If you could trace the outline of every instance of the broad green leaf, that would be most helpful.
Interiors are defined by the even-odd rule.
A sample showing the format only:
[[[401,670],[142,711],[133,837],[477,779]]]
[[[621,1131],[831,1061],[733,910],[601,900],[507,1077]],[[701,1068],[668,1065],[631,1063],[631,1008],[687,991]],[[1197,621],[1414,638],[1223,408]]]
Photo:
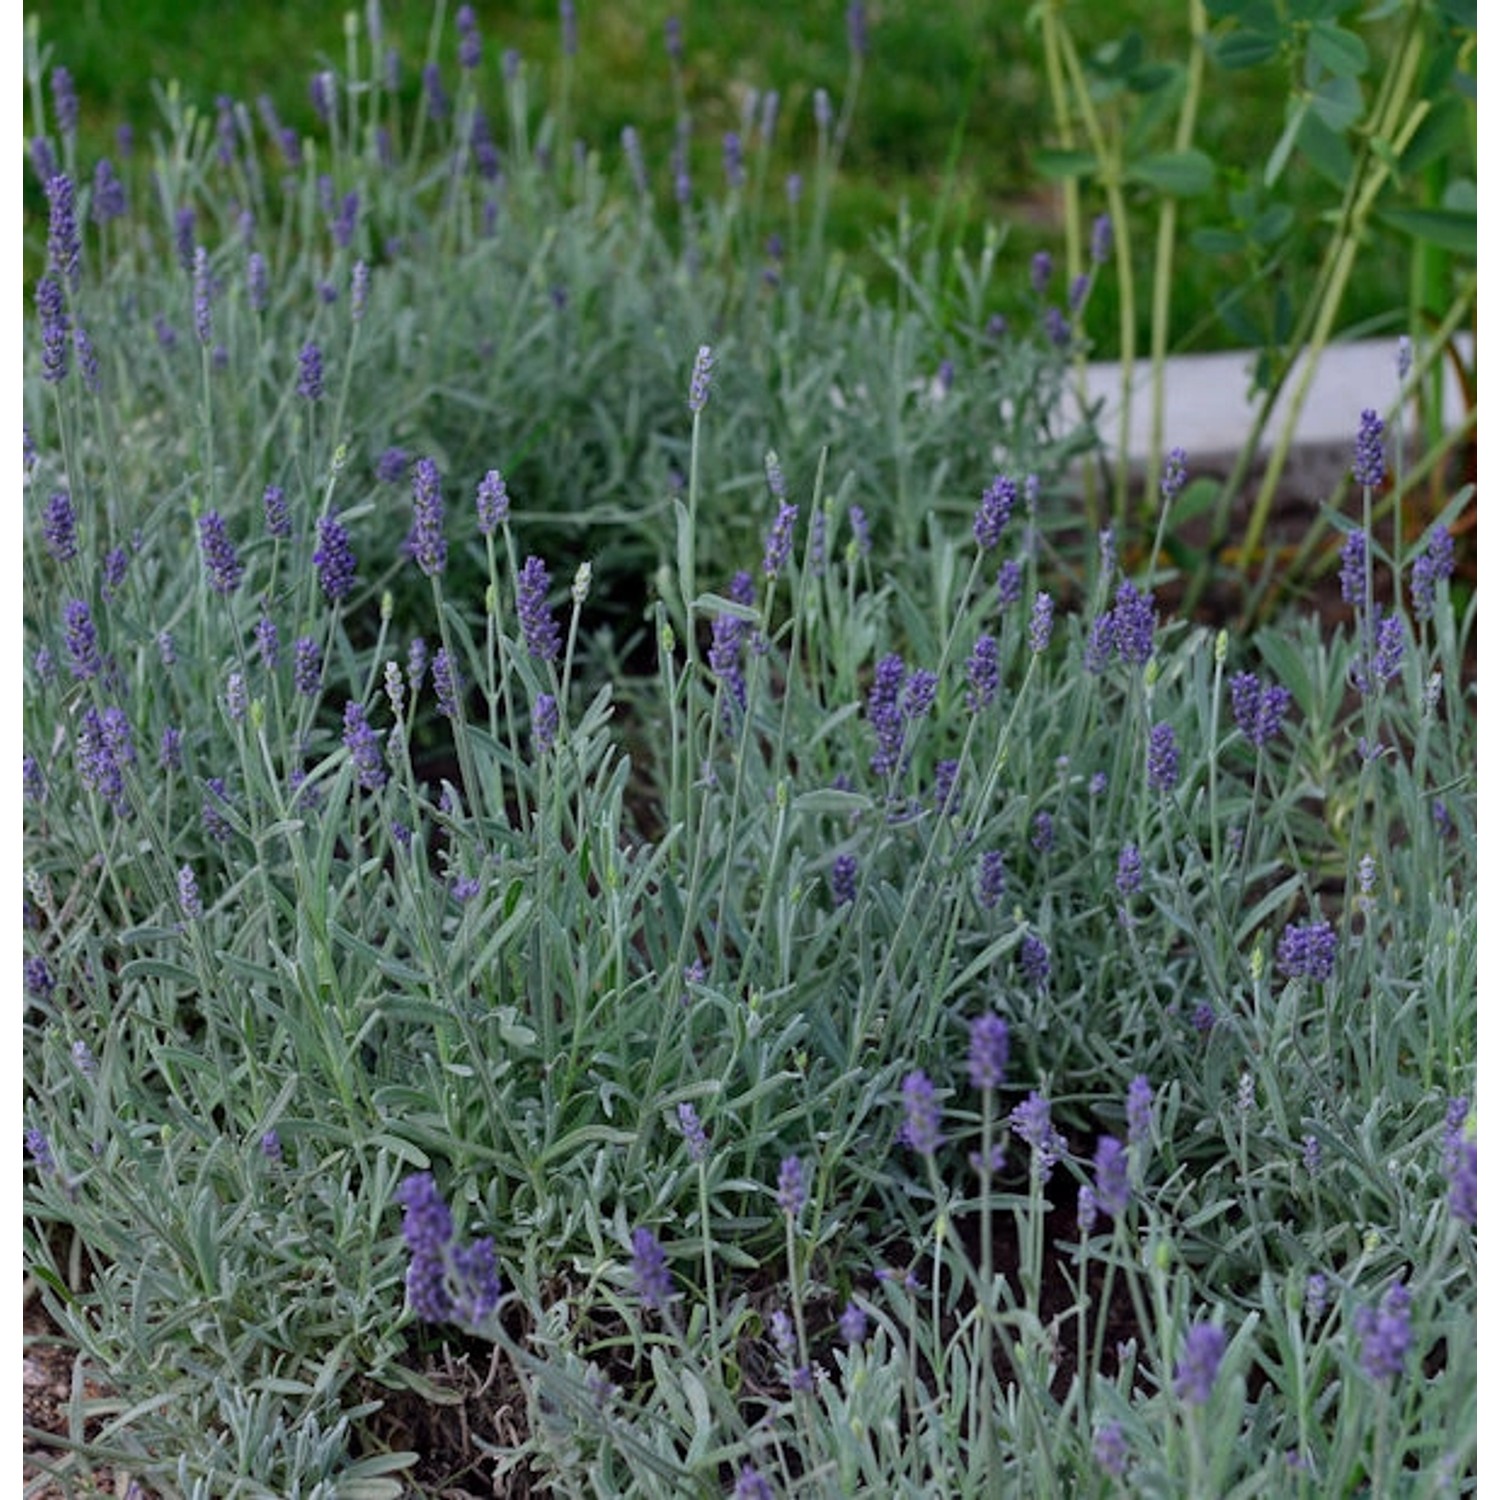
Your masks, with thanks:
[[[1216,62],[1225,70],[1241,70],[1256,66],[1276,56],[1279,49],[1279,42],[1277,36],[1246,30],[1235,30],[1213,43],[1211,51]]]
[[[1468,257],[1477,256],[1477,215],[1473,212],[1437,209],[1390,210],[1379,217],[1391,227],[1422,242]]]
[[[1138,160],[1130,167],[1130,176],[1149,185],[1170,196],[1197,196],[1212,189],[1215,168],[1212,160],[1202,151],[1191,149],[1186,151],[1157,153]]]
[[[1034,169],[1046,180],[1053,181],[1087,175],[1096,170],[1097,163],[1093,153],[1077,150],[1039,149],[1032,153],[1031,161]]]
[[[1332,131],[1341,133],[1356,123],[1363,115],[1365,107],[1363,93],[1357,81],[1350,77],[1330,77],[1322,80],[1315,89],[1310,103],[1315,116]]]
[[[1353,169],[1353,160],[1349,147],[1342,137],[1332,131],[1316,113],[1309,111],[1303,119],[1297,142],[1298,148],[1311,166],[1340,190],[1346,184]]]
[[[1250,237],[1259,247],[1269,247],[1284,236],[1292,227],[1294,220],[1293,209],[1287,204],[1274,204],[1258,216],[1250,228]]]
[[[1432,108],[1419,124],[1400,159],[1402,173],[1416,173],[1430,163],[1441,159],[1460,146],[1466,123],[1466,113],[1462,102],[1450,95],[1436,101]]]
[[[1352,79],[1364,73],[1369,65],[1369,51],[1362,37],[1329,21],[1319,21],[1310,28],[1307,39],[1309,54],[1317,59],[1329,73],[1339,78]]]
[[[1201,254],[1217,256],[1234,254],[1242,249],[1244,241],[1242,236],[1232,231],[1219,228],[1205,228],[1194,231],[1189,237],[1190,247]]]

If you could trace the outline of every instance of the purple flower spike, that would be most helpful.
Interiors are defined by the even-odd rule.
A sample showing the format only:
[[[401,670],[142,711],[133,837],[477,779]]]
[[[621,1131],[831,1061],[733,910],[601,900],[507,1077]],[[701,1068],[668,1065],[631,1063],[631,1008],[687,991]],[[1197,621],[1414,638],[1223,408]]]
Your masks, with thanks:
[[[1313,924],[1290,925],[1284,930],[1277,948],[1277,967],[1284,976],[1326,981],[1333,975],[1337,953],[1337,934],[1328,922],[1318,922]]]
[[[561,632],[546,604],[550,581],[548,572],[540,557],[528,556],[517,577],[517,612],[526,646],[531,656],[544,661],[555,661],[561,649]]]
[[[632,1233],[632,1276],[637,1296],[648,1307],[659,1310],[670,1300],[672,1293],[672,1279],[663,1248],[651,1230],[641,1227]]]
[[[807,1202],[807,1191],[802,1163],[796,1155],[784,1158],[779,1169],[777,1192],[778,1207],[789,1219],[795,1219]]]
[[[420,570],[429,577],[441,574],[445,569],[447,557],[447,544],[443,534],[443,506],[440,475],[436,464],[429,458],[418,460],[413,473],[413,502],[414,520],[408,546]]]
[[[97,632],[88,604],[81,599],[71,599],[64,604],[64,642],[72,675],[79,680],[88,680],[98,675],[103,669],[103,660],[99,649]]]
[[[1360,1362],[1366,1377],[1377,1384],[1402,1375],[1413,1341],[1410,1316],[1410,1293],[1404,1283],[1397,1281],[1388,1289],[1378,1309],[1363,1307],[1355,1312],[1354,1327],[1361,1343]]]
[[[829,883],[835,907],[852,904],[857,896],[858,862],[854,855],[847,853],[836,856],[830,870]]]
[[[345,704],[343,742],[356,768],[360,786],[367,791],[378,791],[388,779],[378,735],[368,723],[362,705],[352,700]]]
[[[1170,724],[1160,722],[1151,729],[1148,742],[1147,765],[1148,784],[1153,791],[1169,793],[1176,787],[1179,779],[1179,757],[1174,732]]]
[[[497,470],[489,470],[479,484],[476,496],[479,529],[482,535],[490,535],[499,526],[508,519],[510,504],[505,481]]]
[[[901,1139],[919,1155],[932,1156],[943,1141],[940,1129],[941,1113],[934,1087],[924,1071],[916,1070],[907,1075],[902,1084],[902,1096],[904,1115]]]
[[[1209,1400],[1227,1347],[1227,1335],[1221,1326],[1206,1322],[1198,1322],[1188,1329],[1174,1379],[1174,1391],[1180,1399],[1191,1405],[1203,1405]]]
[[[205,569],[211,587],[220,595],[227,596],[235,591],[243,578],[243,568],[229,539],[225,523],[217,512],[209,511],[201,517],[199,523],[199,539]]]
[[[997,545],[1018,499],[1018,489],[1014,481],[1003,475],[997,475],[982,495],[973,524],[974,539],[982,551],[990,551]]]
[[[1128,1207],[1130,1196],[1126,1151],[1124,1146],[1116,1137],[1105,1135],[1098,1140],[1094,1161],[1095,1174],[1094,1189],[1095,1199],[1099,1209],[1117,1219],[1123,1217]]]
[[[347,531],[333,514],[321,518],[317,526],[318,546],[313,555],[323,593],[330,603],[337,603],[347,598],[356,580],[356,562]]]
[[[704,344],[698,349],[690,381],[688,404],[689,411],[695,415],[701,412],[706,404],[710,390],[712,370],[714,362],[711,347]]]
[[[970,1023],[969,1034],[968,1071],[971,1085],[979,1089],[997,1089],[1001,1086],[1008,1061],[1009,1044],[1008,1027],[1002,1018],[991,1012],[977,1017]]]
[[[1373,489],[1379,488],[1385,480],[1385,459],[1383,445],[1384,423],[1374,409],[1365,409],[1361,414],[1360,425],[1355,443],[1355,452],[1352,469],[1356,484]]]

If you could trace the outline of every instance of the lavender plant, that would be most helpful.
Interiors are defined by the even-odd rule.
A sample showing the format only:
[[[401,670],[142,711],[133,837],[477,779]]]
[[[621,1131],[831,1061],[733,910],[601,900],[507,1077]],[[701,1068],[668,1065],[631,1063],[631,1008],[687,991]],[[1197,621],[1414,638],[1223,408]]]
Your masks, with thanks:
[[[1474,1488],[1476,969],[1473,692],[1436,532],[1400,578],[1373,543],[1359,557],[1360,600],[1402,624],[1399,653],[1356,624],[1330,634],[1293,620],[1243,641],[1171,618],[1110,544],[1089,592],[1058,568],[1046,532],[1066,524],[1060,446],[1038,430],[964,452],[951,387],[910,389],[922,324],[860,299],[756,302],[749,266],[669,236],[590,162],[541,156],[518,65],[499,64],[510,146],[476,133],[486,53],[472,14],[409,119],[388,87],[372,11],[341,74],[316,74],[327,143],[238,132],[227,163],[183,111],[157,167],[158,219],[76,211],[78,280],[65,223],[26,351],[24,1098],[26,1275],[77,1365],[71,1433],[27,1432],[36,1470],[71,1484],[94,1461],[163,1495],[488,1493],[681,1494],[1350,1493],[1431,1475],[1433,1493]],[[97,391],[55,333],[87,325],[101,364]],[[620,499],[653,464],[666,504]],[[649,598],[606,560],[650,558]],[[880,409],[879,461],[851,436]],[[486,203],[514,233],[483,235]]]

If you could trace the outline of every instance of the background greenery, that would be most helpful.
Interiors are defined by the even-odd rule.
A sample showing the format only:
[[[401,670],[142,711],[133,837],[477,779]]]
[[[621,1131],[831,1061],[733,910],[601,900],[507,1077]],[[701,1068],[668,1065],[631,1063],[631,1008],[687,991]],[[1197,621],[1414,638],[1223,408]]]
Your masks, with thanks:
[[[1061,246],[1061,189],[1038,174],[1038,152],[1056,145],[1035,7],[1008,0],[966,0],[935,6],[892,0],[869,7],[869,56],[828,217],[830,243],[848,252],[878,290],[891,273],[870,247],[871,231],[892,223],[901,204],[940,238],[976,253],[989,226],[1002,226],[1016,260]],[[844,0],[779,0],[728,6],[695,0],[633,0],[629,5],[580,5],[572,103],[575,134],[618,159],[621,128],[637,127],[663,203],[670,197],[669,159],[677,110],[663,38],[669,15],[682,21],[684,99],[694,119],[695,181],[720,185],[722,134],[740,127],[740,108],[750,93],[780,92],[781,116],[771,187],[811,156],[813,91],[826,88],[839,108],[849,54]],[[1210,350],[1250,344],[1310,292],[1327,236],[1310,231],[1338,206],[1338,191],[1297,152],[1271,195],[1255,182],[1284,128],[1288,106],[1305,88],[1305,57],[1292,46],[1252,67],[1214,70],[1200,107],[1198,143],[1218,167],[1211,190],[1182,201],[1183,251],[1176,266],[1174,346]],[[313,63],[339,68],[344,55],[345,5],[269,3],[233,6],[143,0],[123,27],[114,9],[92,2],[36,5],[42,40],[74,75],[83,108],[81,159],[107,153],[121,119],[146,132],[161,122],[154,80],[178,80],[186,101],[207,112],[230,81],[247,100],[269,93],[286,123],[312,129],[308,85]],[[1189,51],[1186,6],[1114,0],[1059,6],[1093,72],[1101,107],[1129,110],[1144,147],[1168,147],[1176,88]],[[1409,240],[1385,228],[1364,257],[1339,319],[1342,330],[1398,332],[1411,322],[1398,308],[1442,299],[1443,283],[1418,289]],[[561,27],[553,0],[474,6],[494,70],[500,49],[512,48],[554,82],[561,63]],[[1442,81],[1432,131],[1440,170],[1401,184],[1409,203],[1437,200],[1448,183],[1473,176],[1472,103]],[[404,92],[414,100],[434,21],[428,5],[396,0],[381,7],[385,32],[404,59]],[[1299,225],[1287,240],[1269,239],[1265,282],[1234,323],[1214,313],[1221,292],[1246,278],[1245,228]],[[1211,18],[1234,10],[1242,33],[1261,10],[1289,29],[1340,6],[1283,0],[1278,6],[1210,5]],[[1101,356],[1118,353],[1118,287],[1110,277],[1097,288],[1089,327]],[[1374,5],[1354,20],[1377,62],[1401,23]],[[995,311],[1014,317],[1026,289],[1015,278],[995,291]],[[439,55],[448,76],[454,72],[451,4]],[[1144,348],[1149,311],[1143,299],[1136,316]],[[1087,211],[1104,210],[1097,186]]]

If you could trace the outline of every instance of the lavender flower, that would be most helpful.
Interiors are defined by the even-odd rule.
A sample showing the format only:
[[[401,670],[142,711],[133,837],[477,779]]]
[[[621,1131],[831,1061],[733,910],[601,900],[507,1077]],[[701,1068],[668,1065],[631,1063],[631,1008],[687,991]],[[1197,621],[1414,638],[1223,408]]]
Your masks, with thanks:
[[[732,191],[744,186],[745,176],[742,145],[739,134],[733,131],[724,133],[723,142],[723,163],[727,185]]]
[[[1203,1405],[1209,1400],[1227,1347],[1227,1336],[1223,1328],[1215,1324],[1199,1321],[1188,1329],[1174,1377],[1174,1390],[1178,1398],[1191,1405]]]
[[[1375,630],[1375,647],[1370,666],[1374,682],[1378,684],[1386,681],[1398,673],[1404,650],[1405,628],[1401,615],[1393,613],[1379,618]]]
[[[45,275],[38,280],[35,295],[36,304],[41,324],[42,346],[42,377],[46,383],[57,384],[66,376],[69,366],[70,322],[66,313],[64,296],[61,286],[53,276]]]
[[[181,752],[182,732],[180,728],[169,725],[163,728],[159,744],[158,763],[161,768],[169,770],[180,770],[182,766],[182,756]]]
[[[1008,1027],[1003,1019],[992,1012],[987,1012],[971,1021],[969,1028],[968,1073],[972,1087],[984,1090],[998,1089],[1003,1082],[1005,1070],[1008,1063],[1009,1043]]]
[[[775,1492],[769,1481],[751,1464],[747,1461],[743,1465],[736,1479],[733,1495],[734,1500],[775,1500]]]
[[[1023,577],[1023,567],[1017,559],[1007,559],[999,568],[996,579],[996,591],[997,607],[1002,611],[1018,603],[1022,595]]]
[[[264,1132],[261,1138],[260,1147],[263,1156],[268,1163],[273,1166],[279,1165],[283,1160],[283,1147],[278,1132],[273,1128]]]
[[[1150,1083],[1143,1073],[1133,1076],[1127,1090],[1126,1103],[1127,1136],[1130,1146],[1140,1147],[1149,1141],[1152,1127],[1153,1093]]]
[[[310,402],[316,402],[322,398],[324,392],[322,351],[316,343],[310,341],[304,344],[299,354],[299,376],[297,386],[297,394]]]
[[[983,910],[993,910],[1003,895],[1005,888],[1005,870],[1002,852],[998,850],[987,850],[980,857],[977,884],[976,899]]]
[[[48,1175],[55,1174],[57,1170],[54,1156],[46,1136],[39,1128],[31,1127],[25,1131],[24,1137],[26,1148],[38,1172]]]
[[[560,22],[562,30],[562,49],[565,56],[571,57],[576,55],[578,50],[578,39],[575,0],[560,0],[559,7]]]
[[[1045,332],[1054,346],[1060,349],[1066,349],[1071,341],[1072,329],[1060,307],[1053,305],[1046,309],[1043,320]]]
[[[212,291],[207,250],[200,244],[195,247],[192,268],[195,328],[200,344],[206,347],[212,344]]]
[[[479,531],[488,537],[500,525],[508,519],[510,504],[505,481],[497,470],[489,470],[479,484],[476,497]]]
[[[1118,586],[1112,613],[1112,647],[1122,661],[1134,665],[1145,665],[1152,653],[1156,616],[1153,594],[1142,594],[1126,579]]]
[[[351,700],[346,703],[343,719],[343,743],[355,766],[360,787],[368,791],[378,791],[388,779],[378,735],[368,723],[363,707],[356,701]]]
[[[906,678],[905,666],[899,654],[890,653],[877,663],[865,707],[865,716],[875,732],[877,749],[870,763],[871,773],[882,778],[895,773],[900,764],[905,731],[905,719],[901,709],[901,694]]]
[[[263,512],[267,535],[275,539],[288,539],[292,530],[290,513],[282,487],[268,483],[263,492]]]
[[[1055,840],[1054,823],[1051,814],[1044,810],[1038,812],[1033,819],[1033,831],[1031,841],[1032,848],[1039,853],[1045,854],[1053,848]]]
[[[71,562],[77,555],[76,519],[70,496],[67,491],[57,491],[52,494],[48,501],[43,517],[43,534],[49,551],[58,563]]]
[[[458,667],[445,648],[439,648],[432,661],[433,683],[439,713],[455,721],[459,716],[459,700],[463,687],[463,681]]]
[[[395,1196],[404,1205],[403,1237],[411,1257],[407,1275],[408,1302],[415,1314],[424,1321],[439,1322],[453,1317],[454,1303],[447,1286],[447,1258],[454,1239],[454,1228],[451,1213],[442,1198],[430,1173],[422,1172],[405,1177]]]
[[[97,1076],[97,1059],[86,1042],[80,1039],[72,1044],[71,1055],[76,1066],[85,1078],[92,1079]]]
[[[177,209],[174,218],[174,242],[179,263],[187,274],[191,275],[196,241],[196,211],[189,205],[183,205]]]
[[[248,711],[248,694],[242,672],[234,671],[229,674],[226,685],[225,706],[228,716],[234,723],[243,723]]]
[[[699,1164],[707,1158],[709,1151],[709,1140],[695,1108],[690,1102],[684,1101],[677,1105],[677,1118],[692,1161]]]
[[[1097,1142],[1094,1161],[1094,1192],[1098,1207],[1115,1219],[1122,1218],[1128,1209],[1130,1193],[1125,1146],[1115,1137],[1103,1134]]]
[[[65,140],[76,135],[79,121],[79,104],[76,89],[70,73],[65,66],[54,67],[51,77],[54,113],[60,134]]]
[[[201,804],[200,815],[205,833],[215,842],[221,845],[227,843],[234,830],[221,809],[229,804],[226,784],[223,778],[211,777],[205,781],[206,794]]]
[[[998,689],[1000,664],[998,643],[990,634],[981,634],[976,640],[965,668],[968,685],[965,701],[969,712],[977,713],[988,707],[994,700]]]
[[[1123,895],[1128,896],[1139,891],[1143,877],[1143,866],[1139,848],[1133,843],[1128,843],[1122,848],[1118,857],[1115,882],[1117,890]]]
[[[251,309],[257,314],[264,313],[269,303],[269,280],[266,260],[260,252],[256,251],[249,255],[246,266],[246,285],[248,298]]]
[[[1112,251],[1114,238],[1112,222],[1108,214],[1101,214],[1094,220],[1091,235],[1091,260],[1096,265],[1101,265],[1107,261]]]
[[[858,863],[856,857],[848,852],[835,857],[830,870],[830,887],[835,907],[853,904],[857,893]]]
[[[50,272],[76,289],[81,277],[81,243],[78,233],[72,180],[64,174],[56,174],[46,183],[46,193],[49,209],[48,260]]]
[[[914,1070],[905,1077],[901,1089],[904,1113],[901,1140],[920,1155],[932,1156],[943,1140],[940,1130],[941,1114],[934,1087],[924,1071]]]
[[[101,379],[97,357],[91,340],[85,328],[80,324],[73,328],[73,343],[79,376],[89,394],[98,394],[101,389]]]
[[[1446,1116],[1443,1143],[1442,1168],[1449,1185],[1448,1207],[1454,1217],[1471,1228],[1477,1226],[1477,1139],[1468,1132],[1469,1101],[1465,1096],[1450,1100]]]
[[[1348,533],[1340,552],[1341,564],[1340,574],[1341,592],[1344,601],[1360,608],[1367,604],[1366,581],[1366,537],[1364,531],[1356,529]]]
[[[315,638],[303,636],[295,642],[293,651],[294,663],[293,676],[295,691],[304,696],[313,697],[319,693],[322,681],[322,652]]]
[[[784,572],[790,559],[792,535],[799,507],[782,502],[775,520],[766,538],[763,561],[763,572],[767,578],[775,577]]]
[[[227,596],[237,589],[243,577],[243,567],[228,536],[227,528],[221,516],[215,511],[209,511],[199,518],[199,540],[204,567],[210,587],[221,596]]]
[[[1032,1149],[1034,1165],[1040,1181],[1044,1183],[1049,1180],[1052,1168],[1066,1150],[1066,1139],[1057,1132],[1051,1121],[1050,1104],[1041,1094],[1033,1090],[1024,1101],[1012,1110],[1009,1120],[1011,1130]]]
[[[36,998],[45,1000],[51,996],[56,986],[56,982],[45,959],[39,955],[32,955],[25,960],[23,967],[23,982],[26,993]]]
[[[1053,622],[1053,600],[1048,593],[1040,591],[1035,596],[1029,630],[1029,643],[1033,653],[1040,654],[1045,651],[1050,641]]]
[[[517,612],[526,646],[532,656],[543,661],[554,662],[562,648],[560,630],[547,607],[546,600],[550,584],[549,574],[542,560],[535,556],[528,556],[517,577]]]
[[[664,25],[664,45],[670,61],[675,64],[680,63],[683,56],[681,20],[675,15],[671,15],[666,18]]]
[[[1160,722],[1150,730],[1147,757],[1147,774],[1148,784],[1152,790],[1169,794],[1176,786],[1179,779],[1179,757],[1174,732],[1170,724]]]
[[[996,475],[991,484],[982,494],[973,523],[973,535],[982,552],[992,550],[998,543],[1018,498],[1018,489],[1014,481],[1003,475]]]
[[[711,376],[714,362],[711,347],[703,344],[698,350],[690,381],[688,404],[689,411],[696,416],[705,406],[710,392]]]
[[[23,795],[26,800],[39,804],[46,800],[46,782],[40,764],[34,755],[27,753],[23,755]]]
[[[542,757],[554,746],[559,726],[559,711],[555,696],[539,692],[534,703],[532,713],[532,728],[534,752],[538,758]]]
[[[1230,680],[1230,691],[1232,711],[1237,725],[1249,741],[1257,747],[1263,747],[1280,732],[1284,718],[1292,700],[1290,691],[1276,683],[1264,684],[1252,673],[1237,673]]]
[[[1403,1282],[1397,1280],[1387,1290],[1378,1309],[1363,1306],[1355,1311],[1354,1328],[1360,1342],[1360,1367],[1368,1379],[1377,1384],[1402,1375],[1413,1343],[1410,1315],[1410,1294]]]
[[[318,545],[313,555],[322,591],[329,603],[337,603],[348,597],[356,580],[356,561],[347,530],[333,513],[320,518],[317,527]]]
[[[1425,549],[1413,562],[1411,576],[1411,594],[1414,615],[1419,619],[1426,620],[1433,616],[1436,600],[1437,585],[1453,576],[1455,564],[1453,538],[1446,528],[1438,527],[1429,535]]]
[[[852,554],[859,557],[867,557],[870,553],[872,545],[871,531],[863,508],[856,504],[851,504],[848,513],[848,520],[850,525]]]
[[[418,460],[413,472],[413,526],[406,545],[422,573],[430,577],[441,574],[445,569],[447,557],[447,544],[443,534],[443,506],[440,475],[436,463],[428,457]]]
[[[99,649],[97,632],[88,604],[79,598],[66,601],[63,609],[64,631],[64,644],[72,675],[79,680],[91,680],[103,670],[103,659]]]
[[[1038,296],[1043,295],[1051,277],[1053,265],[1050,253],[1045,250],[1038,250],[1032,258],[1030,275],[1032,290]]]
[[[795,1220],[807,1202],[807,1191],[802,1164],[799,1158],[794,1155],[783,1158],[779,1171],[776,1197],[779,1209],[790,1219]]]
[[[1317,1176],[1322,1166],[1322,1151],[1321,1142],[1315,1134],[1308,1133],[1303,1136],[1302,1150],[1304,1168],[1310,1176]]]
[[[673,1288],[671,1275],[663,1248],[651,1230],[641,1226],[632,1233],[632,1274],[636,1294],[645,1306],[659,1310],[670,1300]]]
[[[1187,472],[1186,465],[1187,457],[1185,451],[1180,447],[1173,447],[1166,456],[1161,482],[1161,494],[1164,502],[1170,504],[1185,486]]]
[[[1366,408],[1361,414],[1359,430],[1356,439],[1352,470],[1355,483],[1370,489],[1380,488],[1385,478],[1385,459],[1383,445],[1384,424],[1375,410]]]
[[[363,260],[358,260],[351,270],[351,318],[355,324],[362,322],[368,302],[370,275],[369,268]]]
[[[867,1314],[851,1300],[847,1302],[838,1320],[839,1334],[848,1347],[853,1347],[863,1342],[867,1333]]]
[[[1104,1472],[1117,1479],[1124,1476],[1128,1459],[1128,1444],[1121,1424],[1116,1421],[1105,1421],[1096,1431],[1093,1441],[1093,1454],[1095,1461]]]
[[[1321,921],[1309,924],[1289,924],[1284,930],[1278,944],[1276,959],[1278,970],[1289,979],[1295,977],[1323,981],[1329,980],[1334,972],[1337,952],[1337,935],[1329,923]]]
[[[1027,934],[1021,941],[1018,960],[1022,973],[1029,983],[1038,988],[1045,988],[1051,972],[1050,954],[1044,941],[1033,934]]]

